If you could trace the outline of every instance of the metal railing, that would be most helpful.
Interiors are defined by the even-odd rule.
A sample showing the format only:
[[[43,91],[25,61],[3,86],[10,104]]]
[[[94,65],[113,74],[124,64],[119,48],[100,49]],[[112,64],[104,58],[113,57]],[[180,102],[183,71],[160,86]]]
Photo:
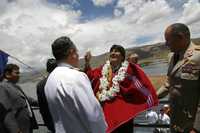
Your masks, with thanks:
[[[155,123],[157,124],[153,124],[139,123],[134,123],[133,126],[136,127],[143,127],[152,128],[150,127],[157,128],[168,128],[171,126],[168,124],[159,124]]]

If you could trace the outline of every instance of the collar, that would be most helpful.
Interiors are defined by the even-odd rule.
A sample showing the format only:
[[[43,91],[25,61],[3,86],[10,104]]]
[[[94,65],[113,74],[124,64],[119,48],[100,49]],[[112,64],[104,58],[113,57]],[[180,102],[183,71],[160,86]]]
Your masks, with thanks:
[[[68,67],[68,68],[80,71],[80,69],[72,66],[73,65],[71,65],[67,63],[62,63],[64,62],[60,63],[59,62],[58,66],[63,67]]]
[[[185,51],[181,51],[177,53],[179,55],[179,59],[177,60],[183,59],[184,55],[186,51],[185,49]],[[175,54],[176,54],[176,53],[175,52]]]
[[[76,68],[71,65],[67,63],[59,63],[58,66],[71,68],[72,69],[73,69]]]
[[[185,55],[186,57],[189,51],[189,54],[194,47],[194,44],[191,42],[193,41],[191,41],[187,48],[187,49],[184,50],[177,53],[179,55],[179,59],[181,59],[185,58]]]
[[[8,82],[6,83],[17,84],[6,79],[3,79],[2,83],[3,82]]]
[[[118,65],[114,67],[111,66],[113,72],[116,73],[119,69],[121,66],[122,65]]]

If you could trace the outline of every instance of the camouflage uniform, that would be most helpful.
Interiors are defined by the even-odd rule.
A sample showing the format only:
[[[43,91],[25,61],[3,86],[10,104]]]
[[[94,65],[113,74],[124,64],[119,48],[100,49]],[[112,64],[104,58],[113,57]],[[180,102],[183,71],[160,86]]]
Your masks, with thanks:
[[[164,85],[159,89],[157,93],[160,98],[164,96],[169,93],[169,97],[171,109],[171,131],[172,133],[181,132],[187,132],[188,129],[192,128],[195,120],[196,111],[197,111],[200,94],[200,46],[195,45],[191,41],[191,43],[185,52],[181,53],[180,53],[178,61],[175,65],[174,61],[175,59],[175,54],[172,54],[172,55],[169,62],[168,74],[167,72],[168,79]]]

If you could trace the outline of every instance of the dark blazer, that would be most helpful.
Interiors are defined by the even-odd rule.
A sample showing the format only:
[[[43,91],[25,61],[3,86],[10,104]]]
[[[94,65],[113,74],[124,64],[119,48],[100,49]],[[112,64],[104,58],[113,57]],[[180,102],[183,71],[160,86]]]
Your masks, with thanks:
[[[7,133],[7,132],[4,125],[4,120],[7,113],[7,111],[1,103],[0,106],[0,133]]]
[[[53,133],[55,132],[55,130],[53,120],[51,115],[49,109],[47,101],[45,94],[45,91],[44,90],[47,79],[48,78],[44,78],[44,79],[40,81],[37,85],[37,94],[40,110],[40,112],[44,121],[45,124],[49,130]]]
[[[10,82],[8,82],[4,81],[0,83],[0,102],[7,111],[7,113],[4,119],[3,123],[5,127],[8,131],[10,133],[15,133],[20,130],[24,133],[31,133],[32,131],[32,129],[36,129],[38,128],[36,119],[32,109],[31,107],[29,112],[28,106],[29,108],[31,104],[32,105],[36,105],[38,103],[32,100],[34,99],[29,99],[19,86]]]

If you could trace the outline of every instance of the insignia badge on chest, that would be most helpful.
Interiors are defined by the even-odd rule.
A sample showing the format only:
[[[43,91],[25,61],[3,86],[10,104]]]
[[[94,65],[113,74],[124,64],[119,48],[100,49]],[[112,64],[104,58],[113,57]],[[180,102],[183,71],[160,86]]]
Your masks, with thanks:
[[[194,65],[195,64],[190,63],[185,65],[182,67],[182,72],[185,73],[192,73],[192,72]]]
[[[195,63],[191,61],[190,62],[186,64],[182,67],[181,76],[182,79],[191,80],[198,80],[199,78],[199,74],[200,70],[199,66]]]

